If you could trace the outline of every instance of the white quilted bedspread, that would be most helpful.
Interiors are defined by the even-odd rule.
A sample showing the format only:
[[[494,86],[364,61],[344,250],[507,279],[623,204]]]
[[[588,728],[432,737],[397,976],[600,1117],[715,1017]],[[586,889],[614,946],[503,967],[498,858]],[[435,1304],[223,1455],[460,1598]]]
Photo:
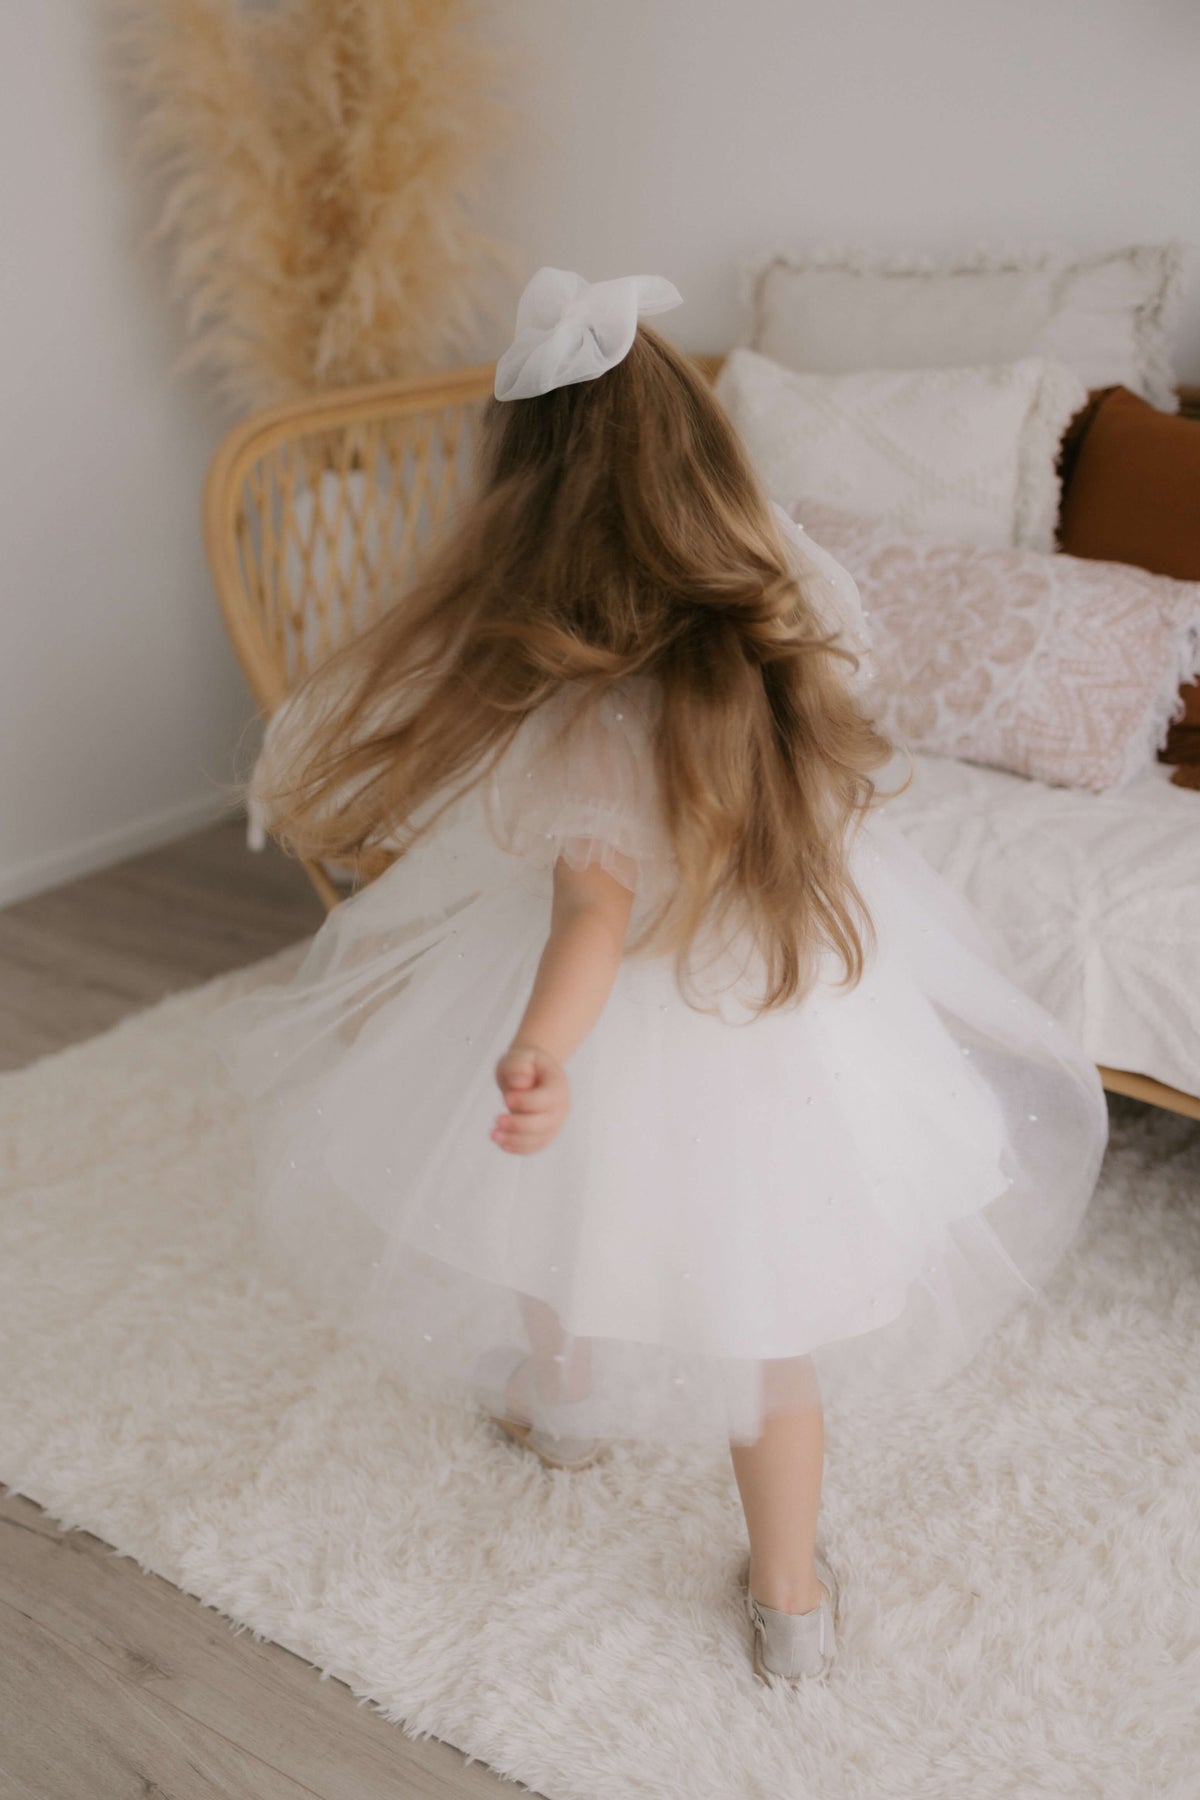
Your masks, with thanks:
[[[1103,794],[1051,787],[1019,776],[939,757],[917,756],[913,786],[886,806],[886,815],[968,901],[989,931],[1008,952],[1012,972],[1021,985],[1070,1028],[1097,1063],[1150,1076],[1192,1094],[1200,1094],[1200,793],[1171,786],[1168,769],[1158,766],[1122,789]],[[902,778],[906,764],[900,759],[880,775],[881,787]]]

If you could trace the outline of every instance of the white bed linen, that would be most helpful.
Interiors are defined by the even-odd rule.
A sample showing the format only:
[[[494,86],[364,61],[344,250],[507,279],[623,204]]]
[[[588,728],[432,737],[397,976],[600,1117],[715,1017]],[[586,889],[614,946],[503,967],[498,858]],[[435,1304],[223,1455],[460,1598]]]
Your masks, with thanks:
[[[940,757],[920,755],[910,789],[887,804],[886,815],[973,906],[1016,980],[1075,1034],[1090,1056],[1099,1064],[1147,1075],[1192,1094],[1200,1094],[1200,794],[1170,785],[1170,770],[1159,764],[1127,786],[1102,794],[1053,787],[1016,775]],[[905,762],[900,758],[880,776],[884,786],[903,777]]]

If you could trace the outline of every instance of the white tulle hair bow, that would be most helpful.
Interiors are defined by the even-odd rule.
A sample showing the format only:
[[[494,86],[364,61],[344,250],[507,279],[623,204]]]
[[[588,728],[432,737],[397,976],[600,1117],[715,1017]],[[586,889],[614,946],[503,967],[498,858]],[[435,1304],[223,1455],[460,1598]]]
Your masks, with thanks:
[[[594,379],[622,361],[633,344],[639,316],[664,312],[682,303],[682,297],[671,282],[658,276],[629,276],[590,284],[577,273],[544,266],[531,278],[518,301],[515,338],[496,366],[494,393],[502,401],[536,397],[563,386]]]

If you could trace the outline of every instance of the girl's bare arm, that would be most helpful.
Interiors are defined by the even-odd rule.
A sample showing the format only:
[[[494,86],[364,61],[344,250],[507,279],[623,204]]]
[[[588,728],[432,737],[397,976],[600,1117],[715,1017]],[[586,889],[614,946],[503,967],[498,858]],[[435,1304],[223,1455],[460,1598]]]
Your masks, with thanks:
[[[497,1065],[496,1076],[507,1110],[497,1118],[491,1136],[500,1148],[518,1154],[529,1154],[547,1145],[565,1122],[571,1094],[564,1064],[599,1019],[619,968],[632,906],[631,892],[597,865],[578,872],[561,860],[555,866],[551,927],[526,1009],[511,1046]]]

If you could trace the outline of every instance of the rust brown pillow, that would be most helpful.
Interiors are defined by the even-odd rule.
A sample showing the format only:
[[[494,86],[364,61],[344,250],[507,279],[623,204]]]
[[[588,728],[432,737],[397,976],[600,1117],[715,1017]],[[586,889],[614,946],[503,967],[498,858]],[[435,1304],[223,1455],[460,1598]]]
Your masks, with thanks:
[[[1060,530],[1060,548],[1075,556],[1128,563],[1179,579],[1200,580],[1200,419],[1164,413],[1124,388],[1116,387],[1096,395],[1084,418],[1065,485]],[[1185,786],[1200,786],[1200,682],[1184,686],[1185,716],[1172,727],[1161,759],[1180,766],[1173,780]]]

